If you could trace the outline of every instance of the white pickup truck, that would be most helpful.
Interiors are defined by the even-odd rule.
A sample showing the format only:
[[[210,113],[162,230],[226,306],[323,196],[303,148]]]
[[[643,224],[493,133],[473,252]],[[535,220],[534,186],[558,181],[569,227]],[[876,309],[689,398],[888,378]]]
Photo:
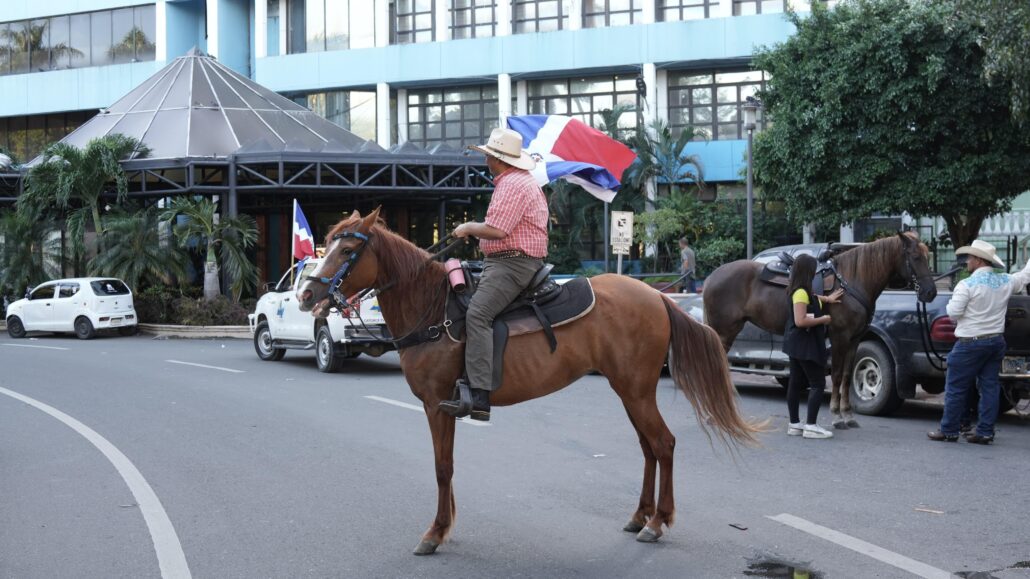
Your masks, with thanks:
[[[295,295],[297,282],[313,272],[320,260],[312,259],[305,264],[299,276],[291,284],[290,273],[286,273],[280,281],[258,300],[255,313],[248,315],[249,324],[254,335],[255,351],[260,359],[268,361],[280,361],[288,349],[315,350],[318,369],[323,372],[337,372],[346,358],[354,358],[363,353],[377,357],[394,348],[376,298],[366,299],[360,302],[360,321],[353,307],[342,313],[334,308],[326,319],[317,319],[309,312],[301,312]]]

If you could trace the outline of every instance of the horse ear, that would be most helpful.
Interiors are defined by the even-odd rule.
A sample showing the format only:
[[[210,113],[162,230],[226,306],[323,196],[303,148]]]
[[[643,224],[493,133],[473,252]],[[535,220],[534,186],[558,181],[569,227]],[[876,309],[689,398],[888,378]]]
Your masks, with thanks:
[[[352,213],[348,219],[360,219],[361,217],[360,213],[359,211],[355,209]]]
[[[900,229],[897,233],[898,236],[902,241],[905,247],[911,246],[913,244],[914,240],[908,233]]]
[[[362,224],[360,225],[359,230],[367,234],[374,225],[379,217],[381,205],[376,207],[377,208],[363,218]]]

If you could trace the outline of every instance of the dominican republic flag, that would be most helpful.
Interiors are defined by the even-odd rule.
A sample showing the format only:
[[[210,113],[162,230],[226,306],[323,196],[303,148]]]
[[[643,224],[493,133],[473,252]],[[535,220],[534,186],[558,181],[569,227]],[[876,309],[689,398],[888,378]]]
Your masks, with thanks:
[[[293,210],[293,238],[292,245],[294,258],[299,260],[315,256],[315,251],[313,235],[310,227],[298,203],[294,199]]]
[[[522,134],[525,150],[539,160],[533,174],[540,186],[561,178],[579,185],[592,195],[606,202],[612,202],[624,172],[636,158],[636,154],[626,146],[584,123],[571,117],[554,115],[509,116],[507,120],[508,127]]]

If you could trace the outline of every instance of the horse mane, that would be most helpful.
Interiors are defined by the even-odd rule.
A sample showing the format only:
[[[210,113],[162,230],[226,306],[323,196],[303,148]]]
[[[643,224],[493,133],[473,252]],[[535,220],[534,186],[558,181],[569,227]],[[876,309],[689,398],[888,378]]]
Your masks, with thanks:
[[[388,228],[384,220],[380,219],[371,227],[368,248],[376,254],[379,268],[375,287],[381,287],[389,283],[395,284],[392,291],[405,292],[412,311],[424,311],[430,308],[442,308],[442,300],[438,299],[434,301],[434,297],[440,298],[443,293],[435,291],[437,285],[442,283],[445,272],[443,264],[436,261],[429,261],[430,254]],[[336,234],[350,230],[356,230],[361,223],[361,218],[348,217],[332,228],[325,238],[327,248]],[[415,284],[422,286],[412,291],[404,291]]]
[[[834,257],[841,274],[850,279],[856,279],[863,278],[888,280],[898,262],[899,257],[904,250],[902,239],[897,234],[847,250]],[[914,231],[902,233],[917,242],[920,252],[926,257],[929,251],[926,245],[920,241]]]

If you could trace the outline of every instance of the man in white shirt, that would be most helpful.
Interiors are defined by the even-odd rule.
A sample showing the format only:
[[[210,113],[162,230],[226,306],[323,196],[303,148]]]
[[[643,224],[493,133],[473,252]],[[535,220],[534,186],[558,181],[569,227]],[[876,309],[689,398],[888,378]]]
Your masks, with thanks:
[[[1004,334],[1007,305],[1011,295],[1022,292],[1030,281],[1030,261],[1019,274],[994,273],[994,267],[1004,267],[1004,263],[996,256],[996,247],[986,242],[978,240],[955,251],[956,255],[968,255],[967,270],[972,274],[958,284],[947,306],[947,313],[956,323],[955,335],[959,340],[948,355],[944,413],[939,430],[928,433],[930,440],[956,442],[959,437],[960,420],[966,405],[967,397],[978,382],[980,387],[979,420],[975,432],[967,436],[967,441],[979,444],[992,444],[994,437],[994,426],[999,407],[1000,387],[999,373],[1006,349]]]

